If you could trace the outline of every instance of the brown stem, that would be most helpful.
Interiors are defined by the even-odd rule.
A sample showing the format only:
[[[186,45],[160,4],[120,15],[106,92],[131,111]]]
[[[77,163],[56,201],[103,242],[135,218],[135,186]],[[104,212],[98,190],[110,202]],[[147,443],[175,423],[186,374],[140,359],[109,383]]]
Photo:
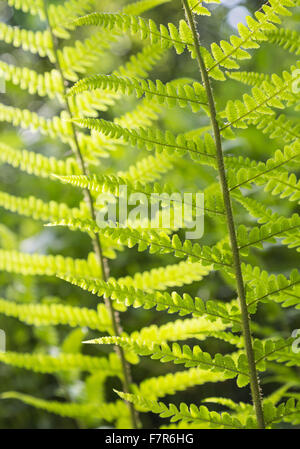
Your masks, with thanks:
[[[183,5],[190,28],[192,32],[195,48],[197,60],[207,95],[216,148],[216,152],[220,181],[226,213],[228,229],[233,258],[236,279],[236,283],[242,319],[242,329],[249,368],[251,392],[254,406],[256,414],[258,427],[262,429],[265,428],[258,374],[257,373],[250,328],[250,320],[246,301],[245,290],[241,266],[239,250],[238,246],[233,213],[230,194],[228,186],[224,162],[220,129],[218,123],[214,98],[210,81],[200,49],[200,38],[197,32],[194,18],[189,5],[188,0],[182,0]]]
[[[57,68],[61,76],[63,87],[63,94],[69,115],[72,119],[72,112],[70,103],[66,91],[66,82],[59,60],[59,56],[57,51],[56,40],[51,27],[48,14],[48,9],[46,3],[47,0],[44,0],[44,6],[47,23],[52,39],[53,50],[55,54]],[[108,268],[103,253],[100,236],[99,234],[94,234],[92,241],[94,250],[99,264],[101,268],[102,278],[106,282],[108,278]],[[130,365],[126,360],[123,348],[115,346],[115,352],[119,355],[121,362],[123,374],[123,388],[125,393],[130,393],[131,374]],[[83,176],[88,176],[89,172],[84,160],[78,140],[74,124],[72,121],[71,126],[74,144],[73,149],[76,158]],[[120,323],[119,313],[114,310],[111,298],[105,298],[105,304],[110,314],[112,322],[112,328],[115,335],[120,337],[122,330]],[[89,189],[84,189],[84,197],[89,209],[91,217],[96,222],[96,216],[92,194]],[[138,428],[138,416],[133,404],[128,402],[127,403],[129,408],[132,426],[134,429]]]

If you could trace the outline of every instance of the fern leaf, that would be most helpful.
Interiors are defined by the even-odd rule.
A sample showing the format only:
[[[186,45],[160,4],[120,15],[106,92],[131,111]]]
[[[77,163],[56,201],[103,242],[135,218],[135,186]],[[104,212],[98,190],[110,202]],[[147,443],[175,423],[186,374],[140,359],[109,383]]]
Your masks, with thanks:
[[[252,95],[244,94],[243,101],[239,100],[229,100],[226,106],[225,112],[221,115],[227,120],[227,124],[221,129],[224,130],[230,126],[241,128],[247,127],[246,123],[246,119],[255,119],[259,115],[271,115],[275,112],[270,108],[276,108],[283,109],[285,101],[289,105],[295,103],[295,94],[293,94],[293,85],[300,80],[300,73],[292,67],[291,72],[284,72],[282,76],[273,75],[270,82],[264,81],[259,88],[256,85],[252,90]]]
[[[283,363],[288,366],[300,366],[300,359],[299,355],[294,352],[292,348],[293,339],[290,338],[286,340],[282,339],[270,339],[263,341],[256,339],[254,342],[255,358],[257,367],[262,371],[266,369],[266,361],[276,360],[276,363]]]
[[[141,0],[134,2],[127,5],[123,7],[122,12],[122,13],[130,15],[139,15],[144,12],[166,3],[170,2],[172,0]]]
[[[60,74],[57,70],[53,70],[41,74],[25,67],[20,67],[0,61],[0,75],[7,81],[11,81],[15,85],[19,86],[21,89],[26,90],[31,94],[37,94],[43,97],[47,95],[50,99],[57,97],[63,103],[63,86]]]
[[[169,395],[175,394],[178,391],[184,391],[188,388],[191,388],[198,385],[202,385],[208,383],[222,382],[226,380],[226,376],[222,373],[213,372],[197,368],[190,368],[190,369],[164,375],[147,379],[141,382],[140,384],[136,389],[136,394],[153,400]]]
[[[43,0],[6,0],[9,6],[11,6],[18,10],[22,10],[25,13],[29,13],[33,15],[39,15],[39,16],[41,20],[45,20],[45,16],[44,9]]]
[[[300,218],[298,214],[294,214],[291,218],[279,217],[277,220],[260,227],[253,227],[249,232],[243,224],[238,228],[237,237],[240,251],[253,246],[261,248],[263,242],[269,242],[273,243],[276,242],[276,238],[283,238],[282,243],[288,245],[289,248],[299,248],[300,244],[299,234],[300,222]]]
[[[286,186],[282,185],[281,178],[289,180],[289,175],[286,170],[300,159],[300,144],[296,141],[291,145],[285,146],[283,151],[277,150],[272,158],[268,159],[265,163],[253,161],[249,159],[239,158],[227,158],[226,163],[229,168],[228,175],[228,181],[230,190],[232,191],[237,188],[244,187],[252,183],[259,185],[267,184],[264,191],[270,191],[274,190],[274,194],[276,194],[275,186],[278,186],[274,182],[275,178],[279,184],[278,191],[287,197],[295,193],[295,200],[297,200],[297,182],[294,180],[294,185]],[[291,183],[293,178],[297,179],[295,175],[291,177]],[[238,169],[239,165],[243,168]],[[234,171],[231,167],[235,167]]]
[[[66,0],[62,5],[58,5],[50,4],[48,8],[49,21],[53,32],[56,36],[60,38],[67,39],[70,37],[68,30],[73,30],[74,28],[72,21],[83,14],[92,10],[95,5],[95,0]]]
[[[79,171],[76,160],[72,157],[67,158],[64,160],[59,160],[53,157],[49,158],[38,153],[37,153],[23,149],[15,149],[9,146],[4,143],[0,143],[0,158],[1,162],[6,163],[18,168],[23,171],[27,172],[29,174],[33,174],[41,177],[48,178],[53,174],[64,176],[79,174]]]
[[[161,151],[166,150],[169,155],[174,152],[179,156],[183,156],[187,151],[193,160],[210,165],[215,166],[215,148],[210,135],[206,135],[205,143],[200,139],[190,140],[186,139],[184,135],[180,134],[176,137],[170,132],[163,133],[158,128],[144,129],[140,128],[136,130],[129,130],[106,120],[102,119],[90,119],[74,119],[73,121],[80,126],[94,129],[102,133],[106,136],[116,139],[120,138],[125,142],[136,145],[141,149],[145,148],[149,151],[154,150]]]
[[[255,13],[255,19],[251,16],[246,16],[247,26],[241,23],[237,26],[239,35],[231,35],[230,42],[222,40],[219,45],[214,42],[211,46],[211,55],[206,56],[206,65],[208,73],[221,66],[227,69],[237,69],[240,67],[237,61],[250,58],[250,54],[247,50],[260,47],[260,42],[269,40],[266,33],[275,29],[281,22],[280,16],[287,16],[292,13],[286,8],[297,6],[293,0],[270,0],[268,4],[264,4],[260,10]]]
[[[267,74],[257,72],[243,71],[236,71],[234,72],[226,72],[226,75],[230,78],[237,81],[250,86],[260,86],[261,83],[266,82],[264,81],[270,82],[270,76]]]
[[[111,44],[115,42],[117,37],[112,33],[109,34],[103,31],[100,31],[83,40],[76,40],[72,46],[66,45],[57,51],[60,66],[65,78],[70,81],[77,81],[79,77],[79,74],[84,74],[104,53],[110,48]]]
[[[58,177],[64,183],[68,183],[74,186],[89,190],[96,195],[103,193],[109,193],[120,198],[122,195],[122,189],[125,185],[127,188],[127,193],[143,193],[151,200],[152,195],[156,194],[158,199],[163,197],[164,194],[170,195],[170,203],[175,209],[179,199],[172,197],[172,194],[181,193],[175,189],[171,189],[166,185],[161,185],[157,183],[153,185],[144,185],[137,182],[132,183],[125,179],[118,176],[109,175],[95,176],[97,175],[89,176],[77,175],[79,176],[72,176]],[[185,205],[190,207],[199,214],[203,211],[209,215],[225,215],[222,202],[216,201],[216,192],[214,192],[214,196],[213,198],[207,194],[204,201],[204,207],[198,205],[194,198],[190,200],[185,200]]]
[[[275,44],[292,53],[299,55],[300,53],[300,35],[296,30],[292,30],[284,28],[273,30],[266,32],[268,38],[268,42]]]
[[[89,78],[83,79],[76,83],[69,91],[69,95],[74,95],[88,90],[103,89],[108,89],[116,92],[120,92],[125,95],[135,94],[138,99],[144,95],[146,99],[150,100],[155,99],[161,104],[165,104],[170,107],[178,105],[181,107],[191,106],[194,112],[198,111],[202,105],[207,103],[206,95],[203,86],[199,83],[194,82],[192,86],[188,84],[175,87],[173,82],[164,84],[157,79],[155,84],[150,80],[141,80],[137,78],[132,78],[113,75],[96,75]]]
[[[0,121],[4,121],[10,123],[14,126],[18,126],[35,131],[39,130],[43,134],[53,138],[60,137],[64,143],[72,144],[72,129],[68,114],[66,111],[62,111],[59,117],[57,116],[50,119],[47,119],[27,109],[21,109],[0,104]]]
[[[126,171],[122,171],[118,172],[118,176],[128,179],[131,182],[138,182],[144,185],[148,183],[160,179],[162,175],[172,168],[176,159],[178,158],[176,154],[171,155],[164,151],[160,153],[157,153],[153,156],[151,155],[142,159],[137,161],[136,164],[130,166]]]
[[[26,198],[17,197],[0,191],[0,206],[10,211],[24,216],[31,217],[36,220],[49,221],[61,220],[66,219],[71,216],[75,218],[77,217],[81,218],[90,216],[86,209],[72,208],[68,207],[65,203],[58,203],[55,201],[45,202],[40,199],[33,196]]]
[[[198,367],[222,373],[229,379],[239,376],[237,381],[239,386],[247,385],[249,378],[247,360],[244,354],[240,355],[236,361],[229,355],[224,356],[217,354],[213,359],[209,353],[202,351],[200,347],[196,345],[192,348],[185,344],[182,348],[176,343],[173,343],[171,347],[167,343],[158,344],[154,342],[133,340],[127,337],[103,337],[96,339],[87,341],[84,343],[95,344],[114,344],[119,345],[125,349],[130,349],[137,354],[143,356],[151,356],[154,360],[159,360],[163,363],[170,362],[177,364],[183,364],[187,367]]]
[[[159,343],[174,341],[186,340],[190,338],[195,338],[198,340],[204,340],[215,332],[222,331],[228,327],[220,318],[213,321],[204,317],[197,317],[199,318],[194,318],[182,320],[181,319],[167,323],[161,326],[152,325],[141,329],[140,331],[136,331],[130,334],[130,338],[133,340],[142,341],[147,341]]]
[[[266,423],[267,427],[272,427],[273,424],[283,422],[290,422],[291,424],[298,425],[300,421],[300,401],[296,402],[295,398],[290,398],[286,403],[282,403],[275,407],[272,403],[268,402],[264,404],[264,414],[266,418]]]
[[[124,114],[120,117],[116,117],[114,120],[114,123],[124,128],[132,129],[141,128],[145,128],[151,126],[153,122],[157,120],[159,116],[163,109],[161,105],[157,104],[143,98],[137,105],[135,109]]]
[[[235,192],[232,197],[240,204],[249,212],[251,216],[258,219],[258,223],[265,223],[275,221],[279,218],[278,214],[267,207],[262,203],[252,198],[243,196],[242,194]]]
[[[247,302],[250,311],[255,309],[250,307],[259,303],[257,302],[272,300],[281,303],[283,307],[288,307],[295,306],[299,309],[300,294],[299,283],[300,277],[298,270],[293,270],[290,275],[289,279],[281,274],[276,277],[275,275],[270,275],[265,271],[261,271],[259,267],[253,267],[250,265],[243,265],[243,273],[245,280],[247,283]]]
[[[123,94],[119,89],[100,89],[98,88],[92,91],[87,90],[75,96],[70,98],[74,105],[74,115],[84,115],[97,117],[98,115],[97,110],[106,110],[108,106],[112,106]],[[159,45],[150,45],[144,47],[140,52],[132,56],[126,64],[122,65],[116,70],[112,74],[111,76],[132,77],[145,77],[154,65],[162,58],[164,51]],[[172,84],[176,84],[174,81]]]
[[[220,4],[221,2],[221,0],[188,0],[189,5],[192,12],[198,15],[210,16],[212,14],[211,13],[204,5],[203,7],[203,3],[209,4],[214,3]]]
[[[182,20],[180,23],[179,30],[172,24],[168,24],[168,28],[163,25],[157,26],[153,20],[124,14],[92,13],[74,21],[75,26],[82,26],[91,25],[100,26],[109,30],[128,33],[141,38],[142,40],[149,38],[152,44],[160,43],[163,48],[167,48],[174,47],[177,53],[181,54],[187,46],[192,51],[194,48],[193,40],[189,29],[186,23]]]
[[[101,276],[101,270],[95,257],[94,253],[90,253],[87,260],[83,259],[75,259],[68,257],[36,254],[29,254],[13,251],[0,250],[0,269],[12,273],[16,273],[24,275],[41,275],[54,276],[58,273],[64,273],[77,276],[83,275],[83,273],[87,276]]]
[[[6,250],[13,250],[17,248],[18,244],[18,240],[16,234],[9,229],[9,228],[2,224],[0,224],[0,247],[1,247]]]
[[[110,360],[105,357],[96,357],[79,354],[60,354],[56,357],[45,354],[33,354],[10,352],[0,353],[0,362],[16,367],[22,368],[40,373],[54,373],[60,371],[73,370],[77,369],[83,371],[93,372],[101,370],[101,372],[107,376],[120,376],[120,364],[117,357],[112,357]]]
[[[114,227],[99,228],[93,220],[73,220],[69,219],[64,221],[49,224],[49,226],[66,226],[73,230],[81,230],[82,232],[97,233],[101,233],[105,238],[109,238],[121,244],[127,245],[130,248],[138,244],[138,251],[144,251],[149,247],[150,253],[157,253],[161,254],[174,253],[175,257],[187,257],[188,261],[195,262],[201,260],[204,265],[214,265],[224,267],[229,270],[232,269],[232,261],[229,247],[225,248],[223,252],[216,246],[212,247],[204,246],[201,247],[198,243],[193,243],[189,240],[185,240],[183,244],[175,233],[171,240],[167,233],[160,230],[136,228],[128,226],[126,228]]]
[[[157,62],[160,61],[165,54],[165,51],[158,45],[153,44],[144,46],[141,51],[131,56],[127,62],[123,65],[119,66],[113,73],[114,76],[126,77],[130,78],[134,77],[145,78],[152,69]],[[176,79],[171,83],[176,85]],[[89,78],[85,79],[88,80]]]
[[[98,280],[85,279],[59,275],[63,279],[71,283],[100,296],[110,297],[111,299],[127,306],[131,305],[136,308],[141,307],[148,309],[155,307],[159,310],[165,310],[169,313],[177,313],[181,316],[192,314],[195,316],[206,316],[214,321],[217,318],[221,318],[225,324],[230,323],[239,323],[239,312],[235,305],[226,304],[216,301],[204,301],[199,298],[192,299],[190,295],[186,294],[182,296],[175,292],[170,294],[167,292],[147,292],[138,289],[132,286],[119,285],[118,281],[112,280],[106,282]]]
[[[249,125],[254,125],[265,134],[268,134],[271,139],[279,138],[288,143],[292,142],[296,139],[300,139],[300,124],[296,123],[289,119],[283,114],[277,117],[265,116],[265,117],[261,115],[257,118],[252,117],[246,120]]]
[[[274,176],[270,179],[265,187],[265,191],[273,194],[271,195],[276,195],[282,198],[287,198],[291,201],[295,201],[300,202],[300,180],[298,180],[295,174],[282,173],[276,180]]]
[[[118,278],[117,282],[119,285],[123,285],[129,287],[134,287],[139,289],[148,291],[159,290],[164,290],[168,287],[172,287],[186,285],[202,279],[210,273],[211,268],[207,266],[204,266],[200,263],[190,263],[183,261],[180,263],[152,269],[153,270],[136,273],[133,277],[127,276],[123,278]],[[113,281],[117,279],[109,278]]]
[[[53,49],[51,35],[49,30],[41,31],[33,31],[11,26],[1,22],[0,25],[0,40],[1,40],[8,44],[12,44],[13,46],[18,48],[21,47],[24,51],[29,51],[34,54],[37,54],[42,57],[48,57],[53,64],[56,59]]]
[[[6,392],[1,395],[1,399],[16,399],[21,401],[36,408],[65,417],[76,418],[93,418],[97,420],[104,420],[109,422],[113,422],[121,417],[128,417],[128,409],[125,403],[119,401],[112,403],[91,404],[85,403],[84,404],[53,401],[48,401],[31,396],[16,392]]]
[[[74,307],[54,303],[49,305],[47,304],[20,304],[2,299],[0,301],[0,313],[9,316],[14,317],[28,324],[36,326],[55,325],[68,325],[72,327],[86,327],[100,331],[105,332],[111,329],[111,320],[103,304],[98,305],[98,311],[86,308]]]
[[[203,405],[198,408],[196,405],[192,404],[189,406],[182,402],[178,408],[173,404],[166,405],[162,402],[152,401],[135,395],[122,393],[117,391],[117,394],[122,398],[133,403],[144,411],[150,411],[164,418],[171,418],[170,422],[182,421],[184,424],[189,423],[201,423],[208,424],[213,428],[242,429],[243,425],[237,418],[233,417],[226,412],[221,414],[215,412],[211,412]]]

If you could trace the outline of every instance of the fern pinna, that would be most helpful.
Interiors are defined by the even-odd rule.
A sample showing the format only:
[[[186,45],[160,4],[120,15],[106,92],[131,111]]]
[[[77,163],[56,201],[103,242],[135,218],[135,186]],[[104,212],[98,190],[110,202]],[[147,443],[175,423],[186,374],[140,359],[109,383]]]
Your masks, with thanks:
[[[138,428],[149,411],[171,420],[170,428],[266,428],[300,425],[299,379],[295,373],[300,361],[292,326],[300,303],[300,273],[296,268],[264,271],[259,250],[270,251],[275,243],[283,258],[298,257],[300,245],[299,189],[300,129],[295,118],[299,109],[300,63],[291,58],[299,54],[299,35],[294,28],[293,16],[300,0],[270,0],[238,27],[238,32],[225,40],[207,46],[205,34],[199,33],[198,16],[210,16],[221,0],[182,0],[182,17],[178,23],[158,24],[147,16],[150,9],[170,2],[166,0],[143,0],[125,5],[101,6],[92,0],[69,0],[59,5],[46,0],[7,0],[7,4],[39,27],[34,31],[4,23],[0,23],[0,38],[7,44],[34,54],[36,67],[22,67],[7,59],[0,62],[1,72],[7,83],[7,95],[11,86],[17,86],[25,99],[42,97],[47,114],[4,102],[0,106],[0,121],[25,131],[18,135],[5,130],[0,145],[0,161],[35,177],[37,182],[56,184],[60,198],[65,192],[66,203],[56,199],[44,200],[33,193],[23,197],[0,191],[0,205],[5,209],[47,224],[49,232],[61,233],[61,227],[88,234],[94,249],[85,257],[26,252],[14,233],[4,223],[0,229],[0,266],[14,285],[14,274],[41,284],[41,292],[49,282],[49,291],[58,290],[54,297],[40,297],[26,284],[26,299],[6,286],[7,297],[0,298],[0,312],[38,329],[55,333],[58,325],[72,326],[56,355],[43,343],[33,352],[0,352],[0,361],[7,365],[54,375],[67,390],[81,378],[84,385],[80,394],[63,394],[64,401],[12,391],[2,391],[2,399],[17,399],[36,408],[74,419],[88,427],[111,421],[116,428]],[[191,185],[204,191],[205,227],[214,230],[198,241],[185,239],[179,229],[149,229],[127,222],[125,226],[99,226],[97,196],[104,192],[120,197],[120,186],[149,195],[187,190]],[[173,78],[166,82],[154,80],[151,71],[169,57],[169,52],[191,58],[198,67],[198,78]],[[270,75],[241,69],[242,64],[249,64],[264,45],[275,45],[275,52],[289,51],[290,66]],[[112,262],[127,247],[150,253],[159,267],[143,266],[134,274],[114,277],[109,273]],[[265,136],[271,150],[260,152],[262,160],[248,155],[238,143],[251,127]],[[142,356],[156,360],[147,365],[148,372],[155,363],[167,363],[167,371],[159,370],[157,376],[135,379],[137,363],[143,364]],[[245,93],[224,101],[218,100],[219,86],[238,82]],[[218,384],[226,385],[234,380],[238,388],[234,398],[205,393]],[[122,311],[128,317],[148,317],[148,325],[122,330]],[[270,307],[285,324],[282,329],[262,322],[264,307]],[[199,398],[194,394],[194,404],[178,403],[177,395],[203,385]],[[121,65],[116,48],[125,48],[129,41],[135,50]],[[115,351],[87,352],[94,348],[83,343],[114,346]],[[21,147],[23,135],[35,136],[32,150]],[[231,294],[222,299],[214,287],[216,280]],[[174,116],[187,117],[176,131],[171,122]],[[67,283],[71,295],[58,299],[61,286]],[[47,71],[38,71],[38,58],[47,58]],[[252,403],[238,392],[250,388]],[[162,397],[176,395],[173,403],[159,402]],[[76,294],[83,300],[89,298],[90,307],[73,299]],[[106,387],[108,377],[114,377],[113,390]],[[209,341],[214,341],[211,353],[206,350]],[[180,316],[166,321],[167,313]],[[191,176],[188,180],[183,176],[186,169]],[[166,176],[172,185],[161,181]],[[162,317],[161,325],[152,324]],[[173,364],[184,366],[176,370]]]

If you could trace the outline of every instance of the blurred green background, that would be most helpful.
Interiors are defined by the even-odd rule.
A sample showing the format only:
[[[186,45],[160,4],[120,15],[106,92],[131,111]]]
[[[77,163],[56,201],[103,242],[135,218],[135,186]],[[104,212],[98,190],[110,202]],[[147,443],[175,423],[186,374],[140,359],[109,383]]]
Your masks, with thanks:
[[[56,254],[84,258],[92,249],[90,239],[86,235],[64,229],[45,228],[42,223],[1,210],[0,248],[45,254]],[[84,381],[86,376],[77,373],[56,375],[44,375],[0,364],[0,392],[15,390],[43,398],[53,399],[81,400],[89,394],[103,394],[95,388],[88,390]],[[82,351],[87,354],[100,354],[99,348],[83,347],[80,343],[88,335],[86,330],[72,331],[65,326],[36,328],[25,325],[12,318],[0,316],[0,327],[7,333],[7,350],[25,352],[40,351],[55,355],[63,343],[66,350]],[[42,277],[18,276],[0,272],[0,297],[20,302],[62,302],[66,304],[95,307],[98,298],[54,278]],[[0,190],[19,196],[35,195],[46,201],[54,200],[76,205],[81,199],[80,191],[54,182],[27,175],[7,165],[1,165],[0,170]],[[236,24],[261,6],[262,2],[258,0],[222,0],[222,6],[215,6],[212,18],[197,18],[204,46],[235,33]],[[0,428],[80,428],[92,425],[90,423],[63,418],[34,409],[14,400],[0,401]],[[48,156],[52,155],[62,158],[70,154],[69,148],[61,143],[24,130],[15,131],[11,125],[0,123],[1,140],[12,146],[33,150]],[[239,132],[236,140],[226,141],[226,152],[233,154],[251,155],[254,159],[266,160],[277,148],[283,148],[282,142],[269,139],[252,126],[246,131]],[[178,188],[188,191],[200,190],[215,180],[215,173],[186,158],[176,162],[174,169],[164,176],[163,182],[171,181]],[[176,262],[173,257],[152,255],[132,249],[119,253],[117,259],[110,261],[111,275],[115,277],[127,275]],[[280,73],[292,63],[294,58],[286,52],[265,43],[250,61],[243,62],[242,69],[267,73]],[[148,77],[165,81],[185,76],[199,79],[196,63],[186,53],[178,57],[170,50]],[[250,262],[261,266],[275,273],[287,273],[293,268],[299,266],[299,254],[271,244],[264,252],[253,251]],[[6,93],[0,95],[2,103],[32,110],[46,117],[50,117],[60,109],[55,101],[50,102],[21,90],[11,83],[6,84]],[[219,384],[207,384],[176,395],[172,402],[192,402],[208,396],[222,396],[248,402],[250,398],[248,388],[237,390],[234,380]],[[290,335],[291,330],[300,327],[300,311],[287,311],[283,314],[276,304],[261,306],[257,319],[266,328],[272,326],[284,335]],[[218,274],[214,273],[202,281],[177,291],[187,291],[204,299],[217,298],[226,301],[234,298],[234,292]],[[124,38],[121,45],[113,46],[111,54],[101,57],[94,67],[92,73],[109,73],[125,61],[140,48],[139,43]],[[151,324],[161,324],[176,318],[163,312],[130,309],[121,317],[125,330],[130,332]],[[9,63],[29,67],[41,72],[52,68],[47,59],[38,57],[0,42],[0,59]],[[177,133],[196,128],[206,123],[185,109],[172,109],[161,116],[159,125]],[[94,168],[94,172],[125,170],[138,159],[147,155],[132,148],[124,147],[113,153],[110,159],[101,159],[100,166]],[[0,1],[0,21],[30,29],[39,29],[43,27],[38,18],[14,10],[7,6],[7,1]],[[161,364],[144,357],[138,366],[133,367],[134,382],[139,382],[147,377],[159,375],[175,369],[172,364]],[[177,22],[184,16],[180,2],[176,0],[161,6],[144,16],[153,18],[157,23]],[[222,108],[228,99],[236,98],[250,89],[233,81],[214,84],[218,108]],[[204,236],[200,243],[210,244],[222,236],[222,227],[216,222],[206,218]],[[134,107],[135,100],[131,98],[120,102],[100,115],[108,120]],[[231,351],[230,346],[213,339],[207,339],[201,346],[211,353]],[[269,205],[287,216],[293,211],[291,203],[267,197]],[[98,10],[115,11],[128,2],[111,0],[102,2]],[[116,400],[111,387],[120,387],[117,379],[110,379],[107,383],[106,400]],[[84,28],[73,33],[71,41],[85,37],[92,30]],[[148,415],[143,417],[145,427],[157,426],[157,417]],[[284,24],[294,28],[299,27],[299,16],[295,13],[293,18],[287,18]],[[238,222],[247,222],[250,218],[241,210],[235,210]],[[262,386],[267,394],[279,385],[274,381]],[[89,331],[88,338],[97,336]],[[108,347],[100,351],[110,351]]]

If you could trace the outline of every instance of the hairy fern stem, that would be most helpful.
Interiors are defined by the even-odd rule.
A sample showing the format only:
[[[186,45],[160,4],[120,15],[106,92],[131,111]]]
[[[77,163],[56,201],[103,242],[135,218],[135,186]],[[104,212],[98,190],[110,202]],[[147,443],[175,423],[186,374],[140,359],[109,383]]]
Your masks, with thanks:
[[[46,20],[51,36],[53,49],[56,59],[57,68],[61,75],[63,86],[63,94],[67,110],[71,119],[73,118],[72,112],[68,97],[66,93],[66,81],[59,60],[56,43],[56,38],[53,33],[48,14],[47,0],[43,0]],[[100,235],[95,233],[92,240],[93,246],[96,256],[101,268],[102,280],[106,282],[108,279],[108,271],[109,269],[103,254]],[[114,346],[115,350],[121,361],[123,376],[123,388],[126,393],[130,393],[131,373],[130,365],[126,360],[124,350],[121,346]],[[83,176],[89,176],[89,171],[84,160],[80,147],[77,136],[74,123],[72,121],[71,125],[73,137],[74,145],[73,151]],[[105,298],[105,304],[110,314],[112,322],[112,328],[115,336],[121,336],[122,330],[119,314],[114,308],[110,298]],[[89,189],[87,187],[84,191],[84,197],[87,204],[93,221],[96,221],[96,215],[92,195]],[[134,404],[127,402],[130,411],[131,423],[134,429],[138,428],[138,415],[134,407]]]
[[[215,103],[211,85],[204,61],[200,51],[200,38],[196,28],[195,20],[189,5],[188,0],[182,0],[183,5],[188,23],[193,35],[196,53],[196,57],[207,94],[211,120],[216,148],[217,163],[226,214],[228,228],[236,278],[236,283],[242,319],[242,329],[249,368],[250,376],[250,383],[253,402],[257,419],[257,424],[260,429],[264,429],[265,427],[261,395],[252,342],[252,338],[250,328],[250,320],[247,307],[243,277],[241,267],[240,257],[236,233],[230,194],[228,186],[224,162],[220,129],[218,124]]]

